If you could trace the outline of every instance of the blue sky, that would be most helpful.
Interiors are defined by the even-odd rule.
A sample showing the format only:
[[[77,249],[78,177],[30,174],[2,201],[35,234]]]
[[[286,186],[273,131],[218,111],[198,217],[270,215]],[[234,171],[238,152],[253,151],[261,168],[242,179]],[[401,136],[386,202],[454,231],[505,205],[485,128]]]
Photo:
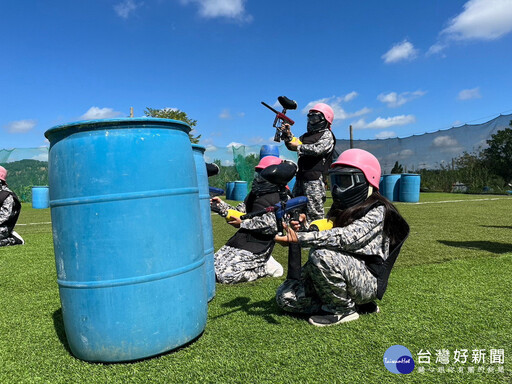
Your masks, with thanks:
[[[376,0],[354,1],[180,0],[145,0],[33,1],[4,1],[0,16],[0,86],[0,148],[48,146],[43,133],[53,126],[85,119],[127,117],[132,106],[135,116],[143,116],[145,108],[178,108],[199,122],[194,133],[202,135],[200,145],[222,147],[235,143],[250,145],[271,143],[273,115],[260,102],[275,103],[278,96],[285,95],[297,101],[300,109],[288,113],[297,123],[292,129],[297,135],[305,132],[307,108],[317,101],[328,102],[335,110],[334,134],[339,138],[348,139],[348,125],[353,125],[355,139],[402,137],[445,129],[465,123],[479,123],[512,111],[512,0],[428,1]]]

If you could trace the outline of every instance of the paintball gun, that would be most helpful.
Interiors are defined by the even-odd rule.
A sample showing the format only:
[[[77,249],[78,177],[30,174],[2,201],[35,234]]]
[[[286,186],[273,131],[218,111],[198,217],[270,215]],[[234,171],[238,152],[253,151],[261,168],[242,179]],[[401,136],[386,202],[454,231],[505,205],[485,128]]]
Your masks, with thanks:
[[[286,207],[293,199],[286,201],[286,184],[295,176],[297,169],[297,165],[290,161],[284,160],[281,164],[270,166],[262,170],[260,174],[263,178],[280,187],[279,193],[280,195],[281,204],[286,212]],[[288,247],[288,266],[287,279],[300,279],[301,273],[301,260],[302,255],[300,243],[290,243]],[[287,217],[288,221],[294,220],[299,221],[300,210],[296,208],[291,210]],[[278,219],[278,231],[284,233],[282,220]],[[299,197],[296,199],[304,199],[305,201],[304,205],[307,205],[307,197]]]
[[[209,193],[210,197],[214,197],[223,195],[225,191],[222,189],[213,187],[209,187]]]
[[[259,211],[248,213],[247,214],[234,210],[228,210],[226,220],[229,221],[234,217],[240,217],[241,220],[250,219],[254,217],[262,215],[269,212],[274,212],[278,221],[279,221],[298,210],[306,206],[308,199],[304,195],[299,197],[293,198],[287,201],[284,208],[280,202],[273,206],[271,206]]]
[[[290,99],[285,96],[278,96],[278,102],[283,108],[282,112],[279,112],[275,109],[262,101],[261,103],[269,109],[276,114],[273,125],[276,129],[274,140],[276,142],[280,142],[281,140],[288,141],[292,140],[291,132],[282,130],[282,124],[286,123],[292,126],[295,122],[286,115],[287,110],[293,110],[297,109],[297,105],[296,101]]]

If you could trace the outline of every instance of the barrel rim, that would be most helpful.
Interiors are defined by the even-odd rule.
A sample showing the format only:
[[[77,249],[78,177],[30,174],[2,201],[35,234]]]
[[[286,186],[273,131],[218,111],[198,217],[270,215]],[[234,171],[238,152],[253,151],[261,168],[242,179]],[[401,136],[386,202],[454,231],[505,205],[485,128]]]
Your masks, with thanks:
[[[188,124],[182,121],[162,118],[140,117],[142,118],[119,118],[105,119],[83,120],[68,123],[55,126],[47,130],[44,135],[48,140],[52,134],[73,128],[77,131],[85,131],[99,129],[103,129],[107,127],[112,129],[123,128],[128,125],[139,124],[162,125],[162,126],[169,125],[174,125],[178,124],[178,128],[188,134],[192,129]],[[140,126],[142,129],[143,125]]]
[[[203,153],[204,153],[206,149],[207,148],[203,146],[198,144],[193,143],[192,146],[193,150],[198,150],[202,152]]]

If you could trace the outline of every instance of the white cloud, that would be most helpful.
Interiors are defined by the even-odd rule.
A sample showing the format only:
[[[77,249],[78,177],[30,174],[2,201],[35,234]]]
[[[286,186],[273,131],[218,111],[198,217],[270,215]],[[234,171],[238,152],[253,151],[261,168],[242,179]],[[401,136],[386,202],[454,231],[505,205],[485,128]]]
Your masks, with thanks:
[[[408,102],[418,98],[426,94],[426,92],[418,90],[414,92],[404,92],[399,94],[395,92],[391,92],[387,94],[383,94],[378,95],[377,99],[383,103],[387,104],[387,106],[392,108],[400,106]]]
[[[450,136],[438,136],[432,142],[434,147],[452,147],[458,145],[458,144],[457,140]]]
[[[446,35],[449,39],[458,40],[492,40],[497,39],[507,34],[512,31],[512,1],[508,0],[469,0],[464,6],[464,11],[449,21],[449,26],[440,33]]]
[[[199,14],[200,16],[208,19],[222,17],[239,21],[248,22],[252,21],[252,16],[247,14],[245,8],[245,0],[181,0],[181,3],[185,5],[191,3],[197,4],[199,8]]]
[[[431,46],[427,52],[426,55],[429,56],[436,54],[441,54],[442,51],[447,48],[448,45],[445,43],[437,42],[437,43]]]
[[[86,113],[79,118],[85,120],[102,119],[113,118],[121,115],[123,113],[116,111],[115,111],[111,108],[100,108],[93,106]]]
[[[400,126],[415,123],[416,119],[414,115],[401,115],[392,117],[385,118],[379,117],[370,123],[366,123],[363,118],[353,124],[353,127],[357,129],[385,129],[394,126]]]
[[[10,133],[25,133],[33,129],[37,123],[37,121],[32,119],[28,119],[24,120],[20,120],[11,122],[3,126]]]
[[[222,119],[227,120],[231,120],[235,118],[235,117],[239,118],[243,118],[245,115],[245,113],[243,112],[239,112],[234,115],[231,113],[229,109],[223,109],[219,115],[219,118]]]
[[[214,145],[212,144],[207,144],[205,147],[205,151],[208,152],[219,150],[217,149],[219,148]]]
[[[447,135],[442,135],[444,136],[437,136],[432,142],[432,146],[438,149],[442,152],[449,153],[454,153],[461,152],[464,148],[460,145],[456,139],[452,137]]]
[[[392,131],[383,131],[375,135],[375,138],[378,139],[385,139],[397,137],[396,133]]]
[[[219,115],[219,118],[222,119],[229,120],[227,119],[232,119],[232,117],[229,110],[228,109],[224,109]]]
[[[480,98],[482,97],[480,93],[479,87],[475,87],[477,88],[461,90],[458,95],[458,99],[461,100],[467,100]]]
[[[251,137],[249,140],[249,141],[251,144],[252,145],[257,145],[262,144],[268,141],[263,138],[258,136],[254,137]]]
[[[358,93],[354,91],[353,91],[348,94],[342,97],[344,102],[348,102],[354,99],[354,98],[358,96]]]
[[[411,60],[415,58],[418,54],[418,50],[414,48],[413,44],[405,40],[400,43],[395,44],[389,51],[385,53],[382,57],[385,63],[393,63],[405,60]]]
[[[228,144],[227,147],[227,148],[238,147],[243,146],[244,144],[236,142],[232,142]]]
[[[136,9],[142,5],[142,3],[137,3],[133,0],[125,0],[115,5],[114,4],[114,9],[118,16],[122,18],[127,19]]]
[[[414,155],[414,151],[409,149],[406,149],[399,152],[390,153],[384,157],[388,160],[394,159],[393,160],[397,159],[400,160],[405,160],[410,157]]]

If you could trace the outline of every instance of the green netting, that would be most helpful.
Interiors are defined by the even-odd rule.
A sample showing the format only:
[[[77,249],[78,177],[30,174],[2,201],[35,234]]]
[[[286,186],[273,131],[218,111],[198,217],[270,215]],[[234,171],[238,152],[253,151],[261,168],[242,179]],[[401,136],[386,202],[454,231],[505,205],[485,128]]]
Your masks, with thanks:
[[[239,176],[239,179],[248,183],[248,187],[250,190],[254,175],[254,170],[260,159],[260,151],[261,147],[260,145],[250,146],[243,146],[233,147],[233,158],[234,164]],[[280,158],[291,160],[297,163],[297,154],[288,150],[282,143],[278,148]]]

